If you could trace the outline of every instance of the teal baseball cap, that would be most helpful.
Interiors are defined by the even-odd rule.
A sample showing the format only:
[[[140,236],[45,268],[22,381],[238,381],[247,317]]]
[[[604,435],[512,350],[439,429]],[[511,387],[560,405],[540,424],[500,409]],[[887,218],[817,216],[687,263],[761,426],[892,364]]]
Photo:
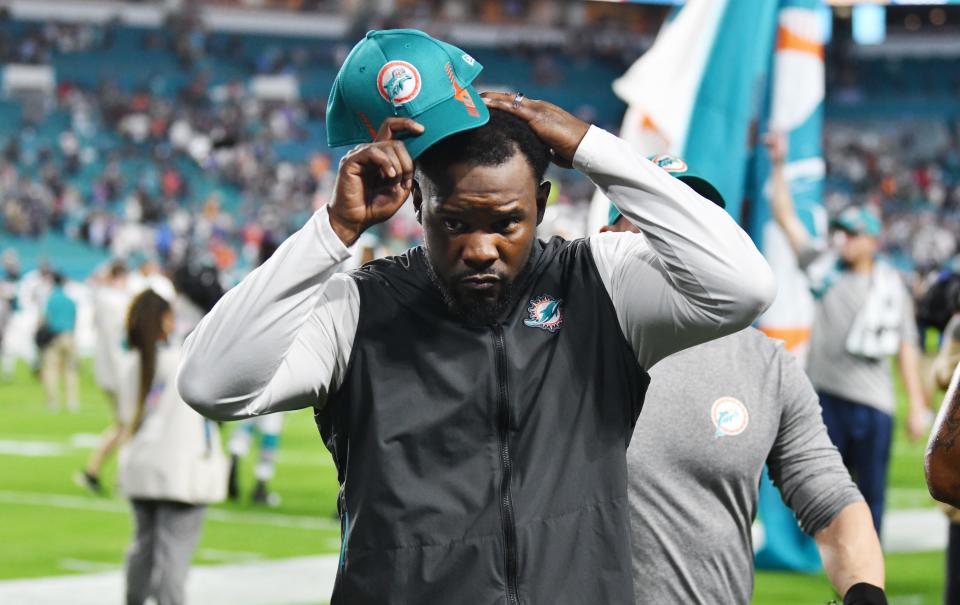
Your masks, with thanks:
[[[652,162],[676,178],[682,181],[703,197],[713,202],[721,208],[725,208],[725,200],[717,189],[707,180],[691,172],[686,162],[680,158],[669,154],[658,154],[647,158]],[[608,213],[608,225],[612,225],[618,221],[621,215],[615,205],[611,204]]]
[[[461,49],[436,39],[419,30],[398,29],[392,30],[370,31],[350,52],[335,79],[328,103],[326,121],[328,143],[331,147],[372,142],[381,123],[388,117],[402,117],[414,119],[425,127],[423,134],[412,136],[403,133],[399,136],[414,159],[436,142],[450,135],[484,125],[489,119],[489,111],[472,84],[482,69],[482,65]]]
[[[831,226],[858,235],[867,235],[871,237],[879,237],[882,232],[882,223],[880,218],[873,210],[866,206],[850,206],[839,213],[831,222]]]

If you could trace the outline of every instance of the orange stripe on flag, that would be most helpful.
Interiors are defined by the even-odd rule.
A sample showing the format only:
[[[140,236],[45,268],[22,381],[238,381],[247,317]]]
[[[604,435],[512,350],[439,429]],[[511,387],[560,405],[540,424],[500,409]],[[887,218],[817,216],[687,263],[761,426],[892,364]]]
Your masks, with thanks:
[[[670,144],[668,137],[660,130],[649,114],[643,113],[640,118],[640,131],[648,131],[653,133],[662,140],[659,146],[664,149],[668,148]]]
[[[822,44],[814,40],[805,38],[785,27],[781,26],[778,29],[778,35],[777,50],[789,50],[804,53],[812,54],[823,60],[824,56],[824,49]]]
[[[769,337],[775,339],[784,341],[787,350],[794,350],[797,346],[809,341],[811,332],[810,328],[782,328],[760,327],[760,330]]]

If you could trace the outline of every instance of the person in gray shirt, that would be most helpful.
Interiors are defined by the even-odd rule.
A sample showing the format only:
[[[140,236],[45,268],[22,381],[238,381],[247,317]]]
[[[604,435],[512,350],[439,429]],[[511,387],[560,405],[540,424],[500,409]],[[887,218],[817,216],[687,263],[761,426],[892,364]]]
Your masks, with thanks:
[[[870,507],[875,527],[880,530],[884,509],[888,467],[892,441],[895,400],[890,359],[896,355],[908,398],[907,433],[912,442],[924,436],[929,416],[919,366],[920,353],[911,295],[895,270],[877,257],[882,224],[876,213],[867,206],[850,206],[832,220],[832,250],[814,241],[797,215],[785,176],[786,136],[773,132],[765,137],[772,164],[771,211],[809,280],[815,304],[807,372],[818,393],[824,420],[829,434]]]
[[[883,556],[869,510],[829,438],[821,418],[817,395],[796,359],[777,342],[750,328],[665,358],[650,369],[651,384],[628,450],[628,488],[636,604],[749,604],[754,578],[751,525],[756,513],[760,477],[765,464],[788,506],[796,513],[802,529],[816,539],[829,580],[847,604],[885,603]],[[669,161],[663,167],[706,197],[723,206],[722,197],[704,181],[671,170]],[[612,208],[608,231],[636,231],[634,227]]]

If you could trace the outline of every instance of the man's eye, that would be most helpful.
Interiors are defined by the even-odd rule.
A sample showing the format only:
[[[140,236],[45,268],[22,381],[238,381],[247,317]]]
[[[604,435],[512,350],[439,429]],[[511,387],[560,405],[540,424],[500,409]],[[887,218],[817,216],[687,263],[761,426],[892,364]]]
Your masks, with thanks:
[[[453,232],[457,232],[462,230],[465,224],[461,221],[456,219],[444,218],[443,223],[444,227],[449,231]]]
[[[496,227],[497,231],[502,233],[511,231],[518,225],[520,221],[515,218],[511,218],[497,222]]]

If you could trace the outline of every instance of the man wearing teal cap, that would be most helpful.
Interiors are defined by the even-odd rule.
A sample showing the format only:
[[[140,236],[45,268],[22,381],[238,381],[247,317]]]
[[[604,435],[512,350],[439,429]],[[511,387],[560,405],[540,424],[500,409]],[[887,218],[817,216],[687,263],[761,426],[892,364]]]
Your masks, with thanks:
[[[626,448],[641,407],[649,368],[672,352],[746,327],[771,300],[774,288],[770,269],[745,233],[725,213],[634,151],[628,143],[552,105],[516,94],[476,93],[471,85],[481,67],[468,54],[414,31],[369,33],[351,53],[337,77],[328,115],[331,144],[359,143],[342,159],[332,200],[208,313],[187,341],[177,384],[185,400],[210,418],[234,419],[311,406],[339,473],[342,549],[333,605],[502,603],[511,605],[633,602],[626,485]],[[581,170],[609,195],[647,237],[624,234],[570,241],[536,239],[551,187],[543,175],[551,162]],[[345,274],[337,271],[364,230],[393,216],[409,197],[424,229],[424,245]]]
[[[925,433],[927,420],[927,404],[920,376],[918,340],[912,298],[896,270],[877,257],[883,224],[874,210],[866,206],[849,206],[831,221],[831,243],[829,247],[814,241],[797,215],[784,172],[787,140],[783,134],[770,134],[766,141],[773,166],[771,211],[797,257],[799,265],[809,279],[815,305],[807,372],[818,392],[824,418],[828,431],[871,509],[874,523],[879,533],[883,516],[895,400],[893,380],[888,358],[896,354],[908,397],[907,434],[914,442]]]

